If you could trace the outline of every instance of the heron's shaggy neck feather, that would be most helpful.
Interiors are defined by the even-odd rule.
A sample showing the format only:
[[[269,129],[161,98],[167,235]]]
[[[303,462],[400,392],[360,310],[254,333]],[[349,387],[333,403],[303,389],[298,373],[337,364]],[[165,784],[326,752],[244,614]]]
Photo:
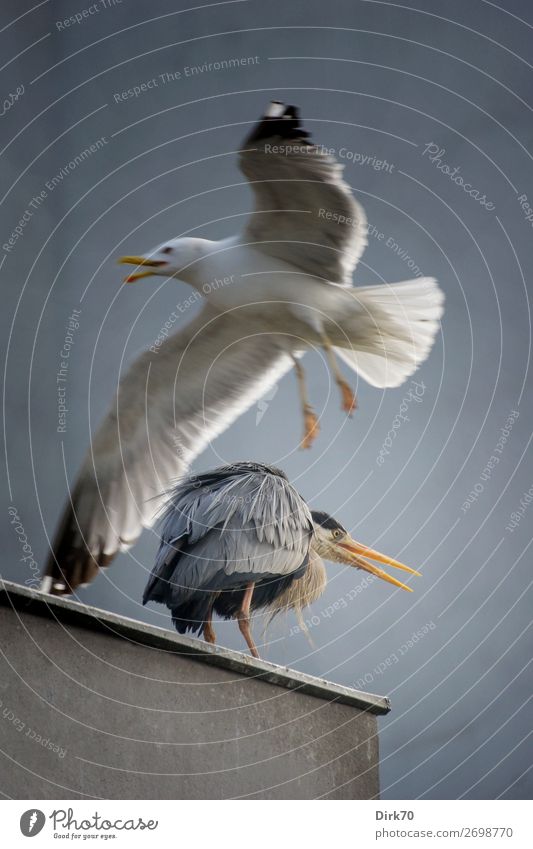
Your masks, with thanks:
[[[269,622],[281,611],[294,610],[299,624],[303,631],[308,631],[301,612],[320,597],[324,591],[327,583],[327,575],[324,563],[318,554],[311,548],[309,552],[309,562],[308,567],[302,577],[293,581],[287,589],[275,601],[270,607]]]

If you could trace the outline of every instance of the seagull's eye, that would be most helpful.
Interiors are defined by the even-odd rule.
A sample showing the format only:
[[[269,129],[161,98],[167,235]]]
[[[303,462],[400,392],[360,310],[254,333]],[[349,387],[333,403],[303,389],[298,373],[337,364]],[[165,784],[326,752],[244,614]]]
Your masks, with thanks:
[[[171,247],[166,247],[162,249],[162,253],[165,254],[170,254],[173,252],[173,248]]]

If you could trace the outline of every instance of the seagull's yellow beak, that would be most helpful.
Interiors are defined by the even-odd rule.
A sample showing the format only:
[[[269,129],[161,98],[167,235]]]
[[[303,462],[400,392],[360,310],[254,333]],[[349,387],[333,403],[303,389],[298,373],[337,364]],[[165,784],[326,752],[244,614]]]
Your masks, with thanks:
[[[407,591],[412,592],[411,588],[390,575],[378,567],[369,562],[368,558],[394,567],[414,575],[420,576],[420,573],[401,563],[391,558],[361,544],[350,538],[346,539],[335,544],[344,563],[364,570],[390,583]]]
[[[148,267],[150,269],[163,266],[167,264],[165,261],[159,261],[145,258],[141,256],[123,256],[118,260],[119,264],[131,264],[131,265]],[[135,282],[136,280],[156,274],[153,270],[145,270],[141,271],[137,271],[128,276],[124,280],[124,282],[129,283]]]

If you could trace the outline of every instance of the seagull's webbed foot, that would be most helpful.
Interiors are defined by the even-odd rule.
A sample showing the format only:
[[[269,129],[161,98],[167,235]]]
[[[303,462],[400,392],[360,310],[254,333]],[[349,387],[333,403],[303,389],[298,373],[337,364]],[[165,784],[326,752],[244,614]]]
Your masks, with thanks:
[[[331,342],[324,332],[322,335],[322,345],[325,352],[332,372],[335,380],[341,392],[342,404],[342,410],[351,416],[353,412],[357,407],[357,401],[356,396],[348,383],[344,378],[337,362]]]
[[[318,418],[309,402],[308,397],[305,379],[305,373],[302,366],[297,357],[293,356],[294,367],[297,378],[301,406],[303,414],[304,424],[304,434],[300,443],[300,448],[305,449],[310,448],[318,435],[320,430]]]
[[[305,449],[309,449],[314,442],[320,431],[319,420],[317,416],[309,404],[305,404],[303,408],[304,424],[304,434],[300,444],[300,448]]]
[[[336,381],[341,391],[342,405],[342,409],[350,416],[352,415],[354,410],[357,409],[357,398],[350,386],[343,378]]]

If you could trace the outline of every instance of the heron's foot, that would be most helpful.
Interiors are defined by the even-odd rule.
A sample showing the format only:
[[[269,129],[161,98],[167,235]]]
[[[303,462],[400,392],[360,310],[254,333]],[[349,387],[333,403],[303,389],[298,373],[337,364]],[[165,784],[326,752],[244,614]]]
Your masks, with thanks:
[[[300,448],[305,449],[310,448],[318,435],[320,430],[319,421],[316,415],[310,405],[305,405],[303,410],[304,420],[304,434],[300,444]]]
[[[357,398],[350,386],[344,379],[338,380],[338,385],[341,391],[342,404],[342,408],[350,417],[357,406]]]
[[[211,644],[216,644],[216,635],[211,622],[207,622],[204,627],[203,633],[205,641]]]
[[[255,585],[253,581],[246,586],[240,610],[237,615],[239,628],[244,637],[252,655],[256,658],[260,657],[252,637],[250,626],[250,613],[251,603]]]
[[[260,656],[251,634],[250,623],[250,618],[241,613],[238,618],[238,626],[245,639],[251,654],[254,658],[259,658]]]

